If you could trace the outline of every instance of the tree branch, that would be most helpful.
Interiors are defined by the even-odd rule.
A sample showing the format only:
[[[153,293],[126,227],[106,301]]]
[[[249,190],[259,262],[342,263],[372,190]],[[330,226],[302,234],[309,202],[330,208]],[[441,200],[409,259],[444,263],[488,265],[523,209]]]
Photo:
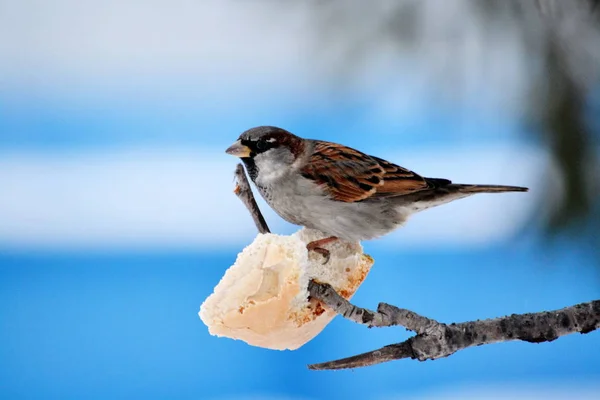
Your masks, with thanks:
[[[580,304],[553,311],[514,315],[493,319],[473,321],[447,325],[425,317],[413,312],[384,303],[380,303],[376,312],[355,306],[337,294],[333,288],[326,284],[311,282],[309,288],[311,295],[320,300],[339,314],[355,322],[372,327],[402,326],[418,334],[401,343],[385,346],[379,349],[347,358],[318,364],[308,365],[310,369],[320,370],[364,367],[398,359],[409,358],[421,361],[446,357],[458,351],[469,347],[506,341],[519,340],[535,343],[549,342],[565,335],[578,332],[584,334],[600,328],[600,300]]]
[[[248,179],[247,179],[243,165],[241,163],[236,166],[235,174],[236,186],[234,192],[244,204],[250,213],[257,228],[260,233],[270,233],[270,230],[257,204],[252,192]]]
[[[327,370],[364,367],[394,360],[409,358],[421,361],[446,357],[458,351],[469,347],[500,342],[519,340],[534,343],[549,342],[565,335],[578,332],[584,334],[600,328],[600,300],[580,304],[553,311],[512,315],[493,319],[447,324],[422,316],[412,311],[400,308],[381,302],[376,311],[355,306],[341,296],[328,284],[310,281],[309,286],[310,295],[347,319],[370,327],[379,327],[402,326],[409,330],[413,331],[417,334],[403,342],[386,346],[369,352],[338,360],[309,365],[310,370]],[[234,192],[243,202],[251,214],[259,232],[268,233],[269,229],[255,200],[242,165],[238,164],[235,174],[238,183]]]

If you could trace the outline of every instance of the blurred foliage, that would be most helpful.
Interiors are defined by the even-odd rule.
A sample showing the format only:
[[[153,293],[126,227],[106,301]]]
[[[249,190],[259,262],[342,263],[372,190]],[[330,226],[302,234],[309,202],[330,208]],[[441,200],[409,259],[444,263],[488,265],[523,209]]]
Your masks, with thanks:
[[[562,187],[562,200],[549,217],[546,225],[550,233],[558,232],[578,226],[585,225],[586,218],[592,222],[598,219],[593,206],[597,196],[594,192],[597,164],[597,145],[594,140],[598,134],[586,116],[586,107],[591,92],[598,89],[598,79],[600,72],[599,60],[580,57],[575,52],[585,52],[585,45],[600,48],[600,17],[597,10],[598,0],[578,0],[559,3],[555,0],[537,0],[536,5],[541,14],[547,31],[548,41],[546,48],[546,73],[542,78],[547,84],[547,90],[541,98],[534,98],[532,106],[537,110],[538,121],[544,128],[542,138],[547,145],[561,173]],[[586,35],[578,36],[577,22],[581,23],[581,28],[594,30],[597,41],[586,43]],[[569,32],[565,33],[565,21],[572,20]]]
[[[428,41],[436,41],[435,53],[449,52],[460,58],[461,45],[474,38],[462,38],[461,34],[485,36],[486,46],[494,47],[499,36],[516,34],[525,48],[524,57],[530,58],[531,69],[524,92],[527,98],[523,113],[524,120],[531,121],[540,133],[540,140],[554,160],[559,173],[548,177],[547,192],[540,207],[548,212],[543,224],[545,231],[551,235],[563,233],[576,234],[586,232],[600,246],[600,240],[595,232],[600,226],[598,186],[598,123],[590,120],[599,119],[600,115],[589,118],[589,101],[600,88],[600,0],[454,0],[450,2],[427,0],[384,1],[363,3],[334,0],[321,0],[312,3],[312,15],[322,56],[336,57],[334,78],[345,80],[360,72],[381,48],[391,49],[406,56],[422,56],[423,46]],[[437,68],[439,75],[453,74],[446,68]],[[447,76],[440,76],[435,84],[453,80]],[[469,30],[461,26],[469,22],[475,27]],[[465,68],[457,59],[454,68]],[[429,36],[427,32],[436,29],[440,32]],[[458,71],[463,76],[470,71]],[[428,18],[426,13],[438,15]]]
[[[540,109],[541,121],[545,126],[545,134],[541,136],[546,142],[559,169],[562,173],[563,189],[563,199],[558,209],[553,212],[548,221],[548,227],[552,230],[559,230],[584,217],[590,212],[590,200],[587,192],[590,185],[586,178],[590,176],[586,171],[589,161],[595,154],[590,148],[591,131],[584,121],[585,98],[568,74],[560,66],[560,55],[556,46],[550,46],[548,52],[548,78],[549,94],[536,103]]]

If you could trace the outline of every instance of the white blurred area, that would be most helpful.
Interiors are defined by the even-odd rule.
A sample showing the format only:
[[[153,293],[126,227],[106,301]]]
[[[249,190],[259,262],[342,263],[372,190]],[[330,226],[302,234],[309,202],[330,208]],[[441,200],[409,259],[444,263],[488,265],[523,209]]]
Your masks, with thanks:
[[[504,385],[478,385],[448,388],[427,394],[422,394],[416,397],[394,396],[379,397],[379,400],[394,400],[398,399],[417,400],[479,400],[483,399],[488,400],[562,400],[566,399],[593,400],[597,399],[600,392],[600,386],[586,381],[580,382],[573,382],[565,384],[555,384],[548,382],[540,384],[529,383],[509,382]]]
[[[509,238],[526,224],[540,191],[540,179],[550,167],[539,149],[515,142],[514,131],[506,132],[506,140],[448,146],[423,146],[387,154],[386,133],[407,137],[416,133],[398,131],[399,121],[427,114],[434,97],[467,120],[515,121],[520,117],[529,89],[527,82],[537,71],[534,56],[517,33],[503,26],[486,26],[468,0],[403,2],[420,8],[421,27],[413,48],[397,54],[386,41],[374,43],[368,57],[357,60],[367,67],[351,80],[344,80],[338,68],[349,49],[334,36],[319,36],[320,26],[335,30],[334,22],[322,24],[326,12],[302,3],[263,1],[246,2],[225,0],[123,1],[82,2],[75,0],[0,0],[0,85],[5,106],[21,107],[32,101],[49,102],[74,114],[81,108],[107,107],[138,108],[147,105],[177,113],[179,108],[191,107],[216,120],[238,118],[239,126],[246,126],[244,117],[272,112],[290,116],[296,109],[317,110],[334,108],[332,92],[365,100],[366,115],[360,125],[365,127],[370,152],[385,156],[425,176],[449,178],[456,182],[522,185],[533,188],[530,194],[480,195],[422,213],[381,242],[395,246],[399,240],[408,245],[485,245]],[[0,150],[0,247],[80,249],[97,248],[197,248],[246,243],[255,235],[251,219],[231,191],[235,160],[224,155],[221,148],[193,148],[172,143],[164,147],[141,142],[130,148],[43,151],[25,148]],[[357,32],[367,34],[393,3],[386,1],[359,8],[364,23],[356,27]],[[274,232],[288,232],[295,229],[285,224],[261,203]],[[218,132],[198,132],[198,136],[222,134]]]
[[[0,197],[0,242],[3,246],[65,249],[114,248],[157,248],[186,249],[242,245],[251,241],[256,232],[248,213],[233,193],[233,171],[236,161],[231,157],[220,157],[223,149],[212,149],[197,153],[189,150],[154,148],[105,153],[55,154],[17,154],[0,158],[0,191],[6,195]],[[423,150],[404,158],[404,164],[413,166],[429,176],[451,177],[461,183],[499,183],[530,186],[533,192],[491,195],[483,194],[425,211],[415,216],[401,229],[381,240],[385,244],[396,247],[401,242],[403,246],[462,245],[486,245],[513,236],[527,221],[537,200],[539,177],[546,164],[543,156],[533,148],[482,148],[473,147],[451,152],[445,149],[431,151]],[[259,198],[260,205],[274,233],[289,233],[297,228],[285,223]]]
[[[306,23],[293,7],[272,2],[249,2],[209,0],[200,2],[183,0],[149,2],[138,0],[122,1],[82,2],[75,0],[56,0],[51,2],[31,0],[17,1],[0,1],[0,69],[1,83],[6,89],[30,91],[43,98],[53,98],[67,102],[108,100],[124,104],[149,102],[169,105],[170,101],[200,102],[204,106],[226,110],[243,104],[266,100],[278,90],[289,95],[311,90],[307,53]],[[289,79],[297,74],[300,65],[302,79]]]
[[[157,102],[165,106],[175,101],[196,102],[223,111],[241,105],[257,108],[264,101],[274,108],[284,97],[288,104],[324,106],[330,99],[322,89],[342,85],[344,91],[370,97],[367,106],[373,108],[373,119],[395,119],[425,109],[436,95],[452,104],[465,102],[468,106],[502,115],[519,115],[530,89],[528,82],[539,73],[541,45],[526,47],[518,31],[509,27],[516,22],[498,16],[503,23],[491,25],[478,16],[478,7],[471,1],[405,0],[400,2],[419,28],[400,53],[392,45],[389,38],[378,39],[375,32],[398,1],[384,0],[375,4],[355,2],[348,8],[342,0],[319,4],[264,1],[205,0],[201,2],[182,0],[145,2],[141,0],[89,2],[74,0],[22,0],[18,1],[0,0],[0,84],[6,89],[69,102],[104,100],[126,104],[134,98],[136,102]],[[355,20],[360,21],[351,32],[354,36],[371,38],[366,42],[353,42],[353,36],[341,37],[335,29]],[[350,59],[353,49],[367,48],[364,56]],[[353,80],[343,79],[347,73],[342,67],[357,73]],[[349,67],[348,62],[354,62],[362,68]]]
[[[376,400],[563,400],[567,399],[588,400],[597,400],[600,387],[588,382],[574,382],[570,384],[554,384],[550,383],[536,384],[525,384],[518,382],[508,382],[504,385],[457,385],[425,392],[415,396],[408,396],[404,394],[379,396],[371,397]],[[236,396],[216,397],[211,400],[311,400],[310,397],[281,396],[265,394],[251,394],[242,396]]]

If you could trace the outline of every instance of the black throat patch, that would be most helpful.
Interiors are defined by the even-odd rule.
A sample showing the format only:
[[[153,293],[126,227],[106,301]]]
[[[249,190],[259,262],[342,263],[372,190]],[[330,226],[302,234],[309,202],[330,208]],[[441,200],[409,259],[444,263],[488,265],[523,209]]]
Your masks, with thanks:
[[[253,158],[249,157],[244,157],[246,158],[241,158],[245,166],[252,181],[255,182],[258,174],[258,168]]]

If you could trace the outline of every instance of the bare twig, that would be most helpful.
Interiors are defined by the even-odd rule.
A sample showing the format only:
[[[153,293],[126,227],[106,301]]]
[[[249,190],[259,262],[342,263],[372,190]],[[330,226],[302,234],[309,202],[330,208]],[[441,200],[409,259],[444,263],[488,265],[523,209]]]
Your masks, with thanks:
[[[271,232],[257,204],[252,192],[249,182],[247,178],[242,164],[238,164],[235,171],[235,176],[237,183],[234,193],[240,198],[250,213],[259,232],[264,234]]]
[[[584,334],[600,328],[600,300],[580,304],[553,311],[506,316],[500,318],[459,323],[446,324],[427,318],[409,310],[403,309],[382,302],[375,311],[355,306],[342,297],[329,284],[310,281],[309,286],[310,295],[349,320],[371,327],[403,326],[417,334],[402,343],[389,345],[373,351],[338,360],[309,365],[310,370],[325,370],[364,367],[394,360],[409,358],[421,361],[446,357],[458,351],[469,347],[506,341],[519,340],[535,343],[549,342],[565,335],[578,332]],[[269,229],[255,200],[244,171],[243,166],[239,164],[235,172],[238,183],[235,193],[244,203],[252,215],[259,232],[268,233]]]
[[[308,365],[310,369],[320,370],[327,369],[339,369],[363,367],[398,359],[409,358],[421,361],[446,357],[458,351],[469,347],[506,341],[519,340],[535,343],[549,342],[565,335],[578,332],[584,334],[600,328],[600,300],[580,304],[553,311],[506,316],[500,318],[446,325],[413,312],[384,303],[379,304],[377,312],[356,307],[340,296],[329,285],[311,282],[310,293],[338,313],[355,322],[371,327],[402,326],[418,334],[401,343],[382,347],[376,350],[351,357],[319,364]]]
[[[401,309],[381,302],[377,312],[362,308],[353,305],[341,296],[328,284],[311,281],[309,284],[309,291],[312,297],[317,299],[344,317],[354,322],[372,327],[384,327],[400,325],[419,334],[426,333],[437,326],[440,323],[405,309]]]

